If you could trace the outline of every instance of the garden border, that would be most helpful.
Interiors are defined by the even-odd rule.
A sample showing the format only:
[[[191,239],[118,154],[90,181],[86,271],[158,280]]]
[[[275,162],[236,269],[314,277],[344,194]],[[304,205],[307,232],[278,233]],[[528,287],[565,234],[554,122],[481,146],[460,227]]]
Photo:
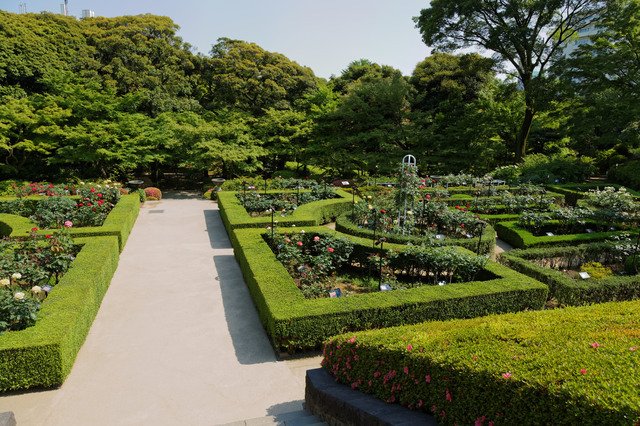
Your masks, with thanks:
[[[530,232],[520,227],[516,221],[497,222],[494,226],[499,238],[516,248],[529,248],[550,245],[575,244],[603,241],[615,235],[618,235],[629,232],[626,230],[575,234],[544,236],[537,237]],[[550,221],[547,223],[556,223],[559,221]]]
[[[640,298],[640,276],[625,276],[596,280],[591,279],[578,281],[568,277],[560,271],[547,267],[542,267],[531,262],[530,259],[534,259],[576,256],[586,256],[588,261],[601,261],[597,257],[596,253],[607,249],[607,243],[594,243],[575,246],[556,246],[526,249],[517,249],[499,254],[500,263],[548,285],[550,297],[555,297],[560,304],[577,306],[594,303],[603,303],[612,301],[633,300]]]
[[[336,219],[336,230],[347,235],[371,239],[375,233],[368,229],[358,227],[346,218],[348,213],[344,213]],[[482,235],[481,249],[480,254],[491,254],[494,248],[496,240],[495,231],[491,225],[487,225],[484,229]],[[419,236],[408,236],[378,232],[375,236],[386,238],[386,241],[398,244],[405,244],[409,243],[417,245],[421,244],[423,238]],[[478,245],[478,237],[464,239],[458,239],[444,238],[445,245],[462,247],[475,253]]]
[[[639,301],[598,304],[579,308],[571,307],[560,310],[516,313],[479,318],[437,322],[336,336],[324,348],[322,365],[337,381],[382,399],[432,413],[448,424],[477,424],[494,421],[503,424],[633,424],[640,420],[640,399],[637,389],[637,347]]]
[[[488,281],[464,283],[439,287],[427,286],[402,291],[378,292],[335,299],[327,298],[307,300],[262,237],[263,229],[236,229],[232,242],[235,254],[261,320],[277,351],[289,351],[314,349],[330,336],[350,331],[417,323],[430,320],[472,317],[494,313],[511,312],[534,308],[539,310],[545,302],[548,290],[547,286],[541,283],[496,263],[490,261],[485,269],[501,278]],[[330,233],[337,232],[324,227],[305,228],[305,232]],[[373,242],[345,235],[356,243],[371,247]],[[390,244],[386,248],[394,247],[401,249],[406,246]],[[300,232],[299,227],[285,230]]]
[[[100,236],[105,236],[112,235],[118,237],[119,250],[122,251],[139,213],[140,207],[140,200],[137,194],[122,195],[119,201],[109,213],[102,226],[94,227],[86,227],[70,228],[70,233],[72,238]],[[0,235],[8,235],[12,237],[22,237],[27,235],[35,225],[30,219],[16,215],[4,214],[0,214]],[[57,230],[45,229],[37,232],[40,235],[51,234]]]
[[[75,239],[74,243],[82,245],[81,249],[68,272],[63,276],[43,304],[39,314],[39,318],[35,325],[24,330],[8,332],[0,337],[0,391],[57,386],[61,385],[71,370],[78,352],[86,337],[117,267],[119,258],[119,249],[118,240],[115,235]]]

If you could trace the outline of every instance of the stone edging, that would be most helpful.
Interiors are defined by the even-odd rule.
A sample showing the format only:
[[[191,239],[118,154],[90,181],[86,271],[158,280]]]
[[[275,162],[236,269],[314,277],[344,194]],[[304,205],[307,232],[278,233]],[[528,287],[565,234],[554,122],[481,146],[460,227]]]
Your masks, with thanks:
[[[404,426],[424,425],[429,426],[438,426],[435,418],[429,414],[413,411],[397,404],[389,404],[373,396],[354,390],[347,386],[336,382],[327,371],[322,368],[307,370],[305,392],[305,408],[331,425]]]

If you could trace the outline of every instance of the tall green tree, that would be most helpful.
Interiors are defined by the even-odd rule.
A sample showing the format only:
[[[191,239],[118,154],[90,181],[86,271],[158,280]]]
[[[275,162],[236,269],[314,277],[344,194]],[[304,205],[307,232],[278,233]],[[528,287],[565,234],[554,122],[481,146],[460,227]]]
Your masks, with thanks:
[[[291,61],[283,55],[266,51],[255,44],[221,37],[211,51],[211,57],[208,62],[204,76],[207,94],[205,107],[213,111],[222,108],[238,109],[259,116],[270,108],[282,110],[291,108],[295,101],[316,88],[318,81],[311,69]]]
[[[432,0],[430,8],[423,9],[415,21],[426,44],[440,50],[448,51],[466,47],[480,47],[495,52],[496,57],[509,64],[516,72],[523,89],[525,101],[524,115],[516,141],[515,160],[520,161],[527,151],[527,141],[536,112],[536,100],[542,78],[552,60],[560,54],[563,44],[576,35],[578,31],[591,23],[603,10],[605,2],[596,0],[532,0],[514,1],[492,0]]]
[[[316,144],[314,150],[323,160],[325,166],[337,169],[344,173],[356,169],[373,173],[377,165],[382,172],[394,169],[393,165],[410,147],[407,130],[409,124],[407,120],[409,109],[408,98],[410,87],[406,79],[398,70],[387,76],[380,74],[367,74],[348,84],[347,89],[336,109],[327,113],[318,119],[318,127],[315,134]]]
[[[576,147],[581,153],[595,157],[599,155],[604,162],[600,166],[605,168],[621,161],[620,155],[628,155],[629,150],[640,147],[640,0],[611,0],[598,21],[598,33],[591,37],[591,43],[581,45],[571,57],[559,62],[555,68],[562,81],[562,87],[569,90],[569,96],[575,96],[570,117],[567,123],[568,133],[576,143]],[[607,157],[618,154],[608,165]]]

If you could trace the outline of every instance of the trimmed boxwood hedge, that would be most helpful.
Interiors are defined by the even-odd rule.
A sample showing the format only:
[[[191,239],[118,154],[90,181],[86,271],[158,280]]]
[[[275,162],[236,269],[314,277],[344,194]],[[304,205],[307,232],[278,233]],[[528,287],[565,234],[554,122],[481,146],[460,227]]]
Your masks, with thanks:
[[[278,350],[290,352],[316,348],[329,336],[349,331],[416,323],[428,320],[472,317],[489,314],[541,308],[546,299],[548,289],[545,285],[496,263],[489,262],[485,269],[499,278],[487,281],[464,283],[442,286],[425,286],[413,289],[371,293],[339,298],[305,299],[293,280],[265,242],[262,235],[265,231],[260,229],[236,229],[232,244],[256,308],[266,330]],[[372,241],[346,236],[355,242],[367,247],[372,247]],[[324,227],[305,228],[306,232],[336,232]],[[402,250],[404,246],[385,244],[386,249],[396,248]],[[287,229],[299,232],[301,228]]]
[[[42,305],[36,325],[20,331],[13,331],[0,336],[0,391],[56,386],[60,386],[70,371],[76,356],[85,339],[118,264],[119,252],[118,239],[114,236],[75,238],[74,242],[82,246],[71,268],[62,278]]]
[[[578,263],[594,261],[602,263],[610,246],[604,242],[574,246],[552,247],[525,249],[518,249],[503,253],[499,257],[501,263],[515,270],[542,282],[549,286],[549,296],[554,298],[562,305],[581,305],[613,301],[632,300],[640,298],[640,276],[617,276],[605,279],[573,280],[560,271],[549,267],[544,267],[534,264],[529,260],[539,260],[559,258],[564,258],[568,264],[575,263],[571,259],[578,259]]]
[[[279,226],[316,226],[327,223],[351,208],[353,196],[341,189],[336,189],[337,198],[322,200],[302,205],[294,211],[292,215],[284,217],[275,216]],[[235,229],[252,228],[265,228],[271,225],[271,217],[251,217],[236,196],[237,191],[218,191],[218,203],[220,214],[229,237],[233,245],[235,238]],[[288,191],[274,190],[266,193],[282,193]]]
[[[518,425],[564,424],[569,425],[632,425],[640,422],[640,395],[638,388],[640,317],[640,301],[605,304],[559,310],[517,313],[462,320],[423,323],[418,325],[348,334],[334,338],[326,344],[322,364],[340,382],[389,402],[396,402],[414,409],[433,413],[441,425],[497,424]]]
[[[140,207],[140,202],[139,197],[135,194],[123,195],[106,218],[102,226],[96,227],[91,227],[71,228],[70,233],[73,238],[82,237],[115,235],[118,238],[119,250],[122,251],[139,213]],[[6,236],[19,237],[24,236],[36,225],[27,218],[14,215],[4,214],[0,214],[0,235]],[[38,234],[50,234],[56,230],[39,230]],[[43,199],[43,197],[35,197],[30,201],[37,202]]]
[[[615,235],[620,235],[629,231],[624,230],[605,232],[600,232],[576,234],[557,235],[551,236],[535,236],[527,230],[519,226],[516,221],[507,221],[495,224],[495,229],[499,238],[516,248],[527,248],[548,245],[562,245],[604,241]],[[558,221],[550,220],[548,224],[558,223]]]
[[[619,189],[622,185],[610,183],[595,183],[572,184],[564,184],[546,185],[546,188],[556,193],[564,195],[564,203],[575,206],[580,199],[585,198],[585,193],[590,190],[603,189],[606,187],[612,187]],[[635,197],[640,198],[640,193],[626,187],[628,192]]]
[[[344,213],[336,219],[336,230],[345,234],[372,239],[374,234],[372,230],[361,228],[354,224],[348,219],[349,213]],[[376,235],[378,238],[384,236],[388,242],[400,244],[405,244],[410,243],[415,245],[419,245],[423,239],[422,237],[396,234],[378,233]],[[490,226],[486,226],[483,232],[480,250],[480,254],[491,254],[495,246],[495,230]],[[479,240],[478,236],[473,238],[461,239],[444,238],[445,244],[459,246],[474,252],[477,250]]]

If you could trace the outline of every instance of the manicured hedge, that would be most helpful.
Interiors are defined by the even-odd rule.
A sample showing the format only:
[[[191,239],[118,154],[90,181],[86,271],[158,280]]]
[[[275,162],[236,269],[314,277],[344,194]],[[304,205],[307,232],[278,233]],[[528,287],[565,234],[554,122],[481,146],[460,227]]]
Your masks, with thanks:
[[[591,190],[603,189],[606,187],[612,187],[619,189],[622,185],[610,183],[584,183],[580,184],[566,184],[546,185],[546,188],[556,193],[564,195],[564,203],[575,206],[579,200],[585,197],[585,193]],[[626,188],[629,193],[635,197],[640,198],[640,193],[636,191]]]
[[[74,242],[82,246],[71,268],[62,278],[42,305],[36,325],[23,330],[10,332],[0,336],[0,391],[56,386],[60,386],[70,371],[78,352],[84,341],[117,266],[119,255],[118,239],[115,235],[106,237],[75,238]]]
[[[340,189],[336,189],[337,198],[322,200],[302,205],[294,211],[292,215],[284,217],[276,215],[274,219],[278,221],[278,226],[316,226],[329,222],[352,207],[352,195]],[[251,217],[236,196],[237,191],[218,191],[218,204],[221,216],[229,237],[234,242],[234,229],[251,228],[265,228],[271,225],[271,217]],[[288,191],[274,190],[266,193],[282,193]]]
[[[578,234],[572,234],[548,236],[535,236],[530,232],[519,226],[516,221],[499,222],[494,225],[498,237],[516,248],[527,248],[548,245],[565,245],[604,241],[615,235],[619,235],[626,232],[626,230],[606,232],[598,232]],[[551,224],[559,222],[554,220],[547,222]]]
[[[489,261],[485,270],[498,277],[488,281],[453,284],[442,286],[425,286],[413,289],[371,293],[334,299],[305,299],[293,280],[265,242],[262,235],[266,231],[259,229],[236,229],[232,242],[236,256],[260,317],[276,348],[283,351],[291,351],[317,348],[323,340],[329,336],[349,331],[416,323],[427,320],[472,317],[494,313],[510,312],[528,309],[540,309],[546,300],[547,286],[498,264]],[[371,247],[373,241],[346,236],[365,247]],[[325,227],[307,228],[305,232],[335,232]],[[386,249],[396,248],[402,250],[404,246],[385,244]],[[288,231],[301,231],[298,227]]]
[[[343,233],[359,237],[373,239],[374,231],[359,227],[349,220],[349,213],[345,213],[336,219],[336,230]],[[495,230],[490,226],[486,226],[483,232],[480,244],[480,254],[488,254],[492,252],[495,246]],[[376,237],[384,236],[386,240],[393,243],[402,244],[410,243],[415,245],[419,245],[423,238],[419,236],[414,236],[395,234],[386,234],[377,233]],[[476,252],[478,247],[479,237],[473,237],[475,238],[461,239],[445,238],[444,242],[448,245],[454,245],[466,248],[471,251]]]
[[[518,249],[500,254],[500,262],[515,270],[542,282],[549,286],[549,296],[554,298],[562,305],[581,305],[613,301],[632,300],[640,298],[640,276],[617,276],[605,279],[598,279],[576,280],[568,277],[560,271],[551,267],[562,269],[578,267],[584,262],[594,262],[606,263],[608,259],[607,253],[610,247],[607,243],[595,243],[585,245],[557,247],[535,248],[524,250]],[[540,266],[545,264],[543,260],[547,260],[546,267]]]
[[[322,364],[340,382],[389,402],[396,402],[414,409],[432,412],[441,425],[501,424],[506,425],[534,425],[555,424],[578,425],[632,425],[640,423],[640,395],[638,388],[640,317],[640,302],[634,301],[548,311],[526,312],[443,322],[430,322],[417,325],[341,335],[326,343]]]
[[[140,202],[139,197],[135,194],[130,195],[123,195],[104,221],[103,225],[98,227],[92,227],[70,228],[72,238],[82,237],[115,235],[118,238],[119,248],[122,251],[139,213],[140,207]],[[5,214],[0,214],[0,235],[9,235],[13,237],[24,236],[35,226],[29,219],[18,216]],[[39,233],[44,234],[55,232],[50,230],[40,230]],[[30,201],[36,202],[44,198],[42,197],[34,198]]]

